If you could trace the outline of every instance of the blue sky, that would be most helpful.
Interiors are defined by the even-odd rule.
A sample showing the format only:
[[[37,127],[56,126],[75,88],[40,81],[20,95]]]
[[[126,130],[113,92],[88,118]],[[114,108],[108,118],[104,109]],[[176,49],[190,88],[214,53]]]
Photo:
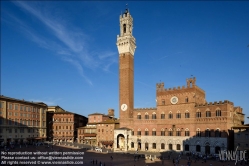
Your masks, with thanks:
[[[23,1],[1,1],[1,94],[10,97],[32,101],[42,101],[49,105],[58,105],[66,110],[87,116],[87,115],[95,112],[106,113],[109,108],[115,109],[115,116],[118,117],[118,53],[116,45],[117,36],[119,32],[119,15],[125,8],[126,2],[116,2],[60,1],[31,2]],[[200,2],[194,1],[162,1],[158,2],[146,1],[142,2],[136,1],[128,1],[129,10],[134,20],[133,34],[136,39],[137,48],[135,52],[134,60],[135,94],[135,108],[150,107],[155,107],[155,91],[156,83],[164,82],[165,88],[169,88],[186,85],[186,79],[195,76],[197,80],[196,84],[206,92],[206,101],[211,102],[225,100],[233,101],[235,106],[241,106],[248,118],[249,114],[249,23],[248,19],[249,13],[249,2],[243,1],[238,2],[230,1],[204,1]]]

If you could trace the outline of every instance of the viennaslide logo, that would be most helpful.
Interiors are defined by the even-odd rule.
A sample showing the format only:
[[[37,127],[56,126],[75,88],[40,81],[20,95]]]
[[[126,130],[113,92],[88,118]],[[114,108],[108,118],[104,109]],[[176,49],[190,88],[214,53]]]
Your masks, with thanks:
[[[238,161],[244,161],[242,160],[246,161],[246,151],[240,151],[236,150],[238,149],[238,146],[237,146],[235,151],[229,151],[225,150],[223,151],[219,151],[219,159],[224,161],[226,160],[235,161],[235,165],[236,165]]]

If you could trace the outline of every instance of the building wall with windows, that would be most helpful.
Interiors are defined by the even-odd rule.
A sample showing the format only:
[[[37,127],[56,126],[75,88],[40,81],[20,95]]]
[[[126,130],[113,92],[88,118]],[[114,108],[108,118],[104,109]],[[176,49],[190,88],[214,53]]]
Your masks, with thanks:
[[[55,115],[52,113],[59,112],[67,112],[64,109],[59,106],[48,106],[48,110],[46,115],[47,117],[47,141],[52,141],[53,139],[53,121],[54,123],[53,119],[53,115]]]
[[[88,122],[86,126],[78,128],[78,143],[88,144],[91,145],[102,146],[102,143],[106,145],[109,144],[111,145],[110,142],[111,139],[113,142],[113,134],[112,132],[115,127],[118,127],[116,126],[117,124],[116,123],[118,123],[114,117],[114,109],[109,109],[107,115],[101,113],[97,113],[89,114],[88,117]],[[104,125],[105,123],[111,123],[109,124],[111,125],[107,124],[105,126],[107,125],[107,128],[102,130],[105,130],[105,132],[98,132],[99,129],[102,124]],[[112,125],[112,123],[115,124],[113,128],[110,128]],[[106,130],[107,132],[109,128],[109,130],[110,131],[106,133]]]
[[[33,142],[38,141],[45,140],[46,136],[46,119],[47,105],[41,102],[36,102],[21,100],[4,96],[2,95],[0,98],[0,126],[1,124],[0,133],[0,141],[8,144],[11,142],[16,143],[20,143]]]
[[[92,113],[94,114],[89,114],[88,117],[88,122],[91,123],[96,123],[104,121],[109,119],[109,116],[104,114],[98,113]]]
[[[97,138],[98,146],[105,147],[112,147],[114,142],[114,130],[118,128],[119,128],[119,121],[116,119],[109,119],[107,120],[106,120],[97,124]]]
[[[70,112],[66,111],[67,112],[54,112],[50,114],[52,114],[53,124],[52,122],[53,133],[52,131],[53,135],[52,134],[53,141],[60,142],[75,142],[78,134],[77,133],[77,128],[85,126],[87,124],[88,118],[87,118],[84,116]]]
[[[96,128],[97,124],[95,123],[88,123],[86,126],[78,128],[78,143],[86,144],[91,145],[97,145],[97,140],[96,136],[97,134],[97,130]]]
[[[192,151],[202,153],[218,153],[219,150],[232,148],[229,137],[232,125],[241,125],[244,121],[244,116],[240,107],[234,107],[233,103],[228,100],[210,103],[207,103],[205,99],[205,92],[195,85],[195,78],[187,79],[187,86],[180,88],[164,89],[163,83],[157,84],[157,108],[149,108],[133,109],[133,118],[124,125],[132,131],[127,146],[131,149],[136,150],[138,149],[152,151],[163,151],[167,150],[184,151],[188,152]],[[172,101],[175,97],[177,101]],[[124,117],[120,117],[121,120]]]

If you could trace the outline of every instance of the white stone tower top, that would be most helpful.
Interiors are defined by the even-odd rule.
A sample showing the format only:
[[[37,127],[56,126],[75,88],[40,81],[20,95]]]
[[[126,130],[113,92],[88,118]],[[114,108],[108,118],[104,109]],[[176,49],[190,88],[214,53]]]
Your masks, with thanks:
[[[117,35],[117,43],[116,43],[118,48],[119,54],[120,55],[124,53],[131,53],[134,57],[134,53],[136,48],[135,38],[132,36],[133,24],[133,19],[131,15],[130,14],[128,9],[126,9],[124,13],[120,15],[120,35]]]

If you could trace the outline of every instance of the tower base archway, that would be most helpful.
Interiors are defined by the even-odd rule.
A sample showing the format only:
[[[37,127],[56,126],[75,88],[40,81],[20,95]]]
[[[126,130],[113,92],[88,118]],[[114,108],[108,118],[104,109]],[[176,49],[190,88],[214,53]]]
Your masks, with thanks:
[[[120,129],[115,129],[114,132],[114,139],[113,150],[116,152],[125,152],[129,150],[129,144],[130,146],[129,137],[131,134],[131,130],[127,128],[118,128]]]

